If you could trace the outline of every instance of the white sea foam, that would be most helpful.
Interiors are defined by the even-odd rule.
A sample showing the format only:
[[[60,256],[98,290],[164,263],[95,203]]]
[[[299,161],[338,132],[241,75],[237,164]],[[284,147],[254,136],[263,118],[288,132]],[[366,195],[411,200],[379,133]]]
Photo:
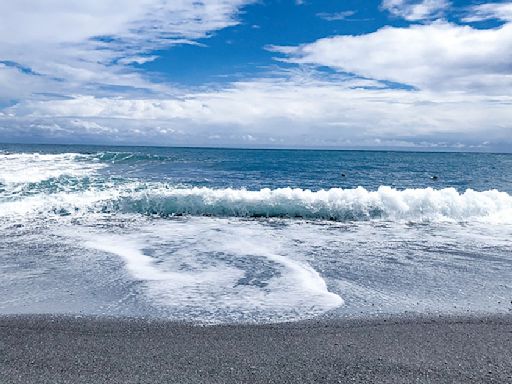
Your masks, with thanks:
[[[25,153],[13,153],[15,154],[0,153],[0,183],[7,184],[35,183],[66,175],[67,176],[82,177],[90,174],[105,166],[98,162],[93,162],[77,161],[80,159],[86,159],[87,155],[75,153],[53,154]]]
[[[125,263],[126,268],[132,277],[138,280],[150,282],[165,281],[177,288],[185,288],[183,287],[204,283],[224,284],[232,282],[234,277],[241,277],[234,268],[229,274],[226,268],[220,274],[218,270],[211,269],[198,272],[174,271],[165,270],[159,267],[156,259],[145,254],[142,249],[145,245],[131,239],[121,236],[100,235],[96,236],[89,234],[94,240],[89,240],[84,243],[85,246],[117,255],[121,257]]]
[[[193,222],[166,222],[159,225],[140,228],[138,234],[112,235],[91,231],[83,232],[80,236],[87,238],[84,246],[117,255],[124,261],[127,271],[133,279],[140,281],[144,287],[144,295],[155,304],[168,309],[171,317],[204,321],[248,320],[252,321],[279,320],[292,320],[314,316],[342,305],[343,301],[338,295],[329,291],[323,277],[308,264],[286,253],[283,241],[270,229],[259,226],[249,226],[245,223],[229,223],[218,219],[214,221],[197,220]]]
[[[471,190],[460,193],[452,188],[437,190],[431,188],[398,190],[381,185],[376,191],[369,191],[361,187],[353,189],[335,189],[315,191],[287,188],[253,191],[234,189],[193,188],[189,189],[171,188],[151,188],[127,195],[121,193],[116,202],[116,208],[123,212],[133,212],[163,215],[173,215],[180,214],[234,217],[295,217],[315,219],[326,219],[339,221],[356,220],[365,220],[379,218],[394,220],[467,220],[485,218],[500,220],[512,219],[512,195],[494,190],[479,192]]]
[[[94,156],[75,153],[57,154],[18,153],[14,154],[0,153],[0,216],[73,215],[125,213],[163,216],[179,215],[227,217],[273,217],[319,219],[339,221],[354,221],[380,219],[395,221],[465,221],[482,220],[499,223],[512,222],[512,195],[495,190],[477,191],[469,189],[462,193],[452,188],[439,189],[425,188],[399,190],[383,185],[373,192],[361,187],[350,189],[337,188],[315,191],[296,188],[287,188],[252,190],[227,188],[219,189],[204,187],[185,188],[161,183],[148,183],[128,181],[113,183],[108,178],[96,180],[95,184],[53,180],[65,175],[78,178],[94,175],[105,165]],[[49,181],[43,185],[30,185],[42,181]]]
[[[464,221],[483,220],[487,222],[506,223],[512,222],[512,195],[495,190],[478,192],[470,190],[460,193],[452,188],[437,190],[431,188],[398,190],[384,186],[380,187],[375,191],[369,191],[361,187],[353,189],[335,189],[315,191],[288,188],[251,191],[240,189],[180,188],[159,184],[130,183],[121,185],[105,185],[100,189],[92,188],[82,192],[62,192],[50,194],[38,194],[0,203],[0,216],[45,214],[80,215],[92,213],[124,213],[165,216],[182,215],[228,217],[271,217],[321,219],[339,221],[353,221],[379,219],[394,221]]]

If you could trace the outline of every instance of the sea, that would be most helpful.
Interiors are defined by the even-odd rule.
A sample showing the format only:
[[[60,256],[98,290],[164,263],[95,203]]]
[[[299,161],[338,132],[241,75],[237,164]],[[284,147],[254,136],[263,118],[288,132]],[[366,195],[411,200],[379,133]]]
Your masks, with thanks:
[[[204,324],[233,323],[268,323],[330,318],[414,314],[437,314],[442,315],[511,313],[512,305],[512,155],[487,153],[437,153],[384,151],[284,150],[90,146],[78,145],[26,145],[0,144],[0,314],[42,313],[155,318]]]

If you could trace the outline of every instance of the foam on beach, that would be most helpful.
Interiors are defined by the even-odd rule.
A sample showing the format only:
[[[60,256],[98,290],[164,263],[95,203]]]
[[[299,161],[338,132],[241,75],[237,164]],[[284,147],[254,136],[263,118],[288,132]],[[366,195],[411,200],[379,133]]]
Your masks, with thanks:
[[[242,223],[223,226],[216,222],[195,221],[194,225],[174,222],[141,228],[138,234],[123,235],[103,234],[91,231],[82,233],[78,239],[86,247],[117,256],[124,262],[125,268],[130,277],[141,284],[142,293],[156,305],[173,314],[174,318],[193,319],[203,322],[214,322],[229,319],[233,321],[247,320],[264,322],[270,319],[293,320],[311,317],[341,306],[344,300],[337,294],[330,292],[323,277],[306,262],[287,254],[281,241],[272,232],[246,226]],[[73,239],[76,235],[68,234]]]

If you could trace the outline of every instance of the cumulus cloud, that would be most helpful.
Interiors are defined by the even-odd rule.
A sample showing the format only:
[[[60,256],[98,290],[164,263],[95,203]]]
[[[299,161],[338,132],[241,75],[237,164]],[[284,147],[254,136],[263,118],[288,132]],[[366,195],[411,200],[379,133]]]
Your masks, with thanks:
[[[312,43],[294,47],[270,47],[275,51],[286,55],[285,60],[295,63],[326,66],[372,79],[392,81],[425,90],[478,93],[500,95],[509,95],[512,88],[512,73],[510,65],[512,61],[512,24],[506,24],[498,28],[484,30],[443,22],[439,22],[426,25],[414,25],[407,28],[398,28],[386,27],[370,34],[354,36],[337,36],[318,40]]]
[[[410,21],[431,20],[441,17],[450,6],[450,2],[446,0],[383,0],[380,7],[393,15]]]

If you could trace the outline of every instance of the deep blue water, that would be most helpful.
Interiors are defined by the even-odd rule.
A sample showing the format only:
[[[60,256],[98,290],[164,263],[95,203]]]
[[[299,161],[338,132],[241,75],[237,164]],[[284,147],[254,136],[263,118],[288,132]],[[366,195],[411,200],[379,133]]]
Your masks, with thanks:
[[[138,147],[111,147],[70,145],[0,145],[0,150],[15,152],[25,152],[46,154],[73,153],[95,154],[100,161],[110,165],[102,171],[105,175],[135,178],[146,181],[163,181],[190,186],[205,186],[215,188],[245,188],[251,190],[289,187],[316,190],[334,188],[350,188],[361,186],[372,191],[383,185],[400,189],[432,187],[438,189],[450,187],[463,191],[469,188],[479,191],[494,189],[512,193],[512,154],[374,151],[266,150],[191,148]]]

